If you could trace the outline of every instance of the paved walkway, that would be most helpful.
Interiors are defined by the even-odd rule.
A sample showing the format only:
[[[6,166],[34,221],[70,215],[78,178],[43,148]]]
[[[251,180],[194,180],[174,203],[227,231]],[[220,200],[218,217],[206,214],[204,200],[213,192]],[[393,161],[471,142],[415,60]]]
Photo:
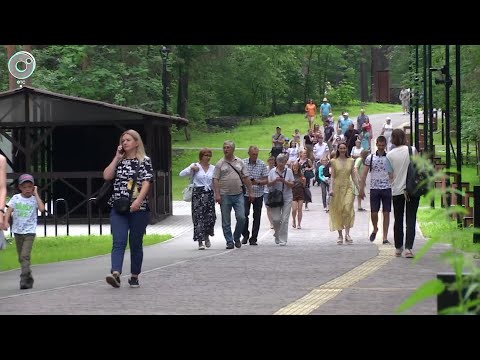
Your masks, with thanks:
[[[192,240],[192,228],[189,203],[174,201],[174,215],[148,228],[147,233],[169,233],[175,236],[172,240],[145,248],[143,273],[140,278],[141,288],[130,289],[126,283],[130,265],[128,251],[125,258],[121,289],[115,289],[104,282],[110,266],[110,255],[80,260],[34,266],[35,289],[18,291],[19,271],[15,270],[0,273],[0,314],[268,314],[301,314],[305,315],[336,314],[395,314],[395,308],[418,286],[435,277],[437,272],[450,270],[437,257],[446,247],[437,246],[416,264],[410,259],[393,257],[394,247],[380,244],[380,236],[373,244],[369,240],[370,226],[369,212],[356,212],[355,226],[351,232],[354,245],[336,245],[337,232],[329,232],[328,215],[322,210],[320,186],[311,188],[314,201],[304,213],[301,230],[290,228],[288,244],[284,248],[276,245],[264,210],[257,248],[246,244],[239,249],[225,250],[218,205],[216,205],[218,217],[211,248],[200,252]],[[405,314],[436,314],[436,300],[432,298],[408,310]],[[379,129],[383,116],[375,115],[371,117],[374,130]],[[414,250],[418,250],[425,241],[418,230]],[[399,124],[407,116],[388,114]],[[76,233],[85,232],[87,228],[79,226]],[[369,208],[366,200],[362,207]]]

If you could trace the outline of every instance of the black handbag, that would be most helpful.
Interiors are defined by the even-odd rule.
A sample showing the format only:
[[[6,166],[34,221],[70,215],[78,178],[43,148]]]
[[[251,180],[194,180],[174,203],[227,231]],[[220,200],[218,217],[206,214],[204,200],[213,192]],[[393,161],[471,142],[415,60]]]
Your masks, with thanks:
[[[113,207],[116,211],[118,213],[123,215],[129,213],[130,211],[131,199],[131,195],[129,198],[121,197],[123,198],[116,199],[113,203]]]
[[[285,185],[283,182],[282,186],[282,190],[275,189],[271,191],[269,191],[267,201],[267,205],[272,208],[277,207],[282,207],[284,204],[283,194],[284,186]],[[286,169],[284,175],[284,177],[286,173]],[[280,174],[276,173],[280,176]]]
[[[282,207],[284,203],[283,196],[283,191],[277,189],[273,189],[275,190],[269,192],[268,195],[268,206],[273,208],[274,207]]]

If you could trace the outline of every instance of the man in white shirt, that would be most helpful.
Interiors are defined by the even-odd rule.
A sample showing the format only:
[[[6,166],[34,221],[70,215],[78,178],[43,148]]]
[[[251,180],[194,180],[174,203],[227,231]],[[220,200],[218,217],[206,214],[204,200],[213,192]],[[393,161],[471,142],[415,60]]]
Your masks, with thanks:
[[[313,149],[313,153],[315,161],[315,174],[317,175],[318,169],[321,164],[320,162],[323,157],[329,157],[329,149],[327,143],[325,143],[322,135],[317,136],[318,142],[314,145]],[[315,176],[313,186],[315,183],[315,179],[318,179],[318,177],[319,176]]]
[[[394,180],[392,186],[392,191],[394,214],[394,227],[395,253],[397,257],[401,256],[405,245],[405,251],[404,256],[407,258],[414,258],[412,250],[414,244],[416,225],[416,218],[420,197],[408,197],[405,192],[407,172],[410,161],[410,157],[406,140],[406,136],[403,130],[399,129],[392,130],[391,142],[396,147],[387,153],[387,157],[392,167],[394,175]],[[405,211],[406,218],[405,244],[404,243],[403,216]],[[412,146],[412,154],[417,153],[416,149]]]

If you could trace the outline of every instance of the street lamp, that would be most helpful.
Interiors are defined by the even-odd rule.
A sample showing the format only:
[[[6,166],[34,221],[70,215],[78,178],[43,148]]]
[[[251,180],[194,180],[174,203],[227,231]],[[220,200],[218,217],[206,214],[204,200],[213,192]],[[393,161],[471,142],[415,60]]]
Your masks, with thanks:
[[[161,50],[163,65],[162,77],[163,93],[163,105],[162,112],[163,114],[167,114],[167,110],[168,96],[167,90],[168,86],[167,81],[167,66],[168,58],[170,50],[164,46],[163,46]]]

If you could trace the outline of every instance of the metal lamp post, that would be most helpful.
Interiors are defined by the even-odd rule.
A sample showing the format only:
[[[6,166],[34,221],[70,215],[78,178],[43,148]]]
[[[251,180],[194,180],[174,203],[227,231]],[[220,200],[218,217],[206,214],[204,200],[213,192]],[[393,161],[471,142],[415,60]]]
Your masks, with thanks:
[[[163,46],[161,50],[162,57],[163,63],[162,79],[163,91],[163,103],[162,112],[163,114],[167,114],[168,95],[167,88],[168,90],[167,77],[167,66],[168,58],[170,50],[164,46]]]

